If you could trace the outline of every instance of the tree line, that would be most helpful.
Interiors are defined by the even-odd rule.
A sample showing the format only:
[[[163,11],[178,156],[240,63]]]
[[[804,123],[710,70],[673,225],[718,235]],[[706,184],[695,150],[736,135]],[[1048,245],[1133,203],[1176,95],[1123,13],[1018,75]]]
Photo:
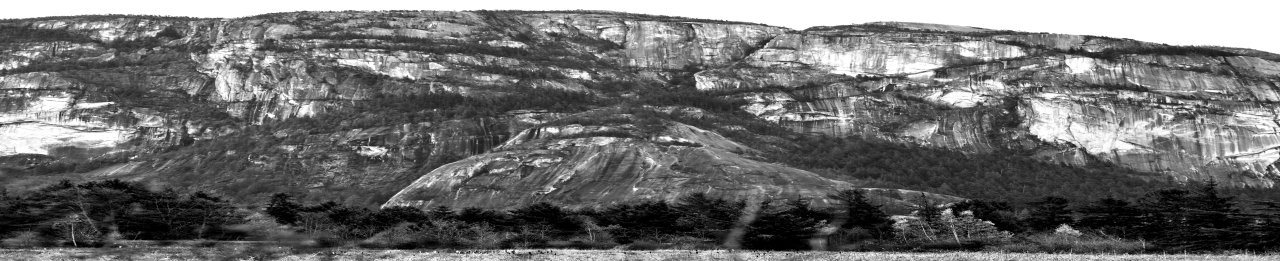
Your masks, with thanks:
[[[172,190],[151,190],[140,184],[114,180],[76,184],[66,181],[29,192],[15,195],[0,194],[0,234],[4,234],[6,241],[42,241],[46,239],[56,239],[67,246],[99,246],[110,240],[170,240],[191,239],[232,240],[242,238],[243,233],[232,230],[233,225],[242,224],[249,211],[238,205],[203,192],[183,193]]]
[[[0,199],[0,234],[9,246],[103,246],[121,240],[277,240],[302,237],[319,246],[353,246],[375,248],[557,248],[698,249],[739,248],[765,250],[866,250],[889,251],[974,250],[1045,252],[1091,252],[1124,253],[1244,250],[1273,251],[1280,249],[1280,203],[1242,200],[1223,195],[1212,182],[1192,190],[1166,189],[1151,191],[1136,201],[1110,198],[1081,202],[1050,196],[1023,205],[1003,201],[975,200],[940,205],[920,196],[909,215],[890,216],[858,190],[833,191],[824,198],[830,204],[816,205],[812,199],[774,199],[730,200],[696,193],[671,201],[644,201],[585,208],[571,208],[543,202],[507,210],[437,207],[426,209],[403,207],[371,209],[334,203],[304,204],[288,194],[275,194],[263,205],[238,205],[203,192],[188,193],[148,189],[141,184],[114,180],[77,184],[66,182],[24,193],[4,194]]]
[[[1055,195],[1072,200],[1087,201],[1110,197],[1132,201],[1142,197],[1149,191],[1172,188],[1187,189],[1201,184],[1195,182],[1185,185],[1162,176],[1140,172],[1102,163],[1085,166],[1076,166],[1047,162],[1011,151],[966,153],[940,148],[854,137],[801,136],[792,140],[796,145],[772,156],[779,161],[795,167],[846,179],[869,181],[875,186],[927,191],[985,200],[1004,200],[1021,203],[1034,201],[1045,195]],[[1225,188],[1223,192],[1244,198],[1275,201],[1280,200],[1280,191],[1263,188]]]

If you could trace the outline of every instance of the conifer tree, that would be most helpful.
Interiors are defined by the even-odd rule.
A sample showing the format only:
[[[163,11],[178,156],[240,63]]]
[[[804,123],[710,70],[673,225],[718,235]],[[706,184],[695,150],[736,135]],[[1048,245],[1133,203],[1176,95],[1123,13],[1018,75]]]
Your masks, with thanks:
[[[431,209],[427,214],[431,219],[440,220],[447,220],[455,218],[455,214],[453,210],[448,206],[442,205]]]
[[[275,218],[280,224],[296,224],[300,217],[301,205],[294,201],[291,195],[284,193],[276,193],[271,198],[265,210],[265,213]]]
[[[1025,230],[1024,226],[1015,215],[1014,208],[1008,202],[1000,201],[978,200],[968,200],[951,205],[951,208],[958,212],[962,212],[969,211],[973,213],[974,217],[980,219],[992,222],[998,229],[1017,233]]]
[[[808,240],[813,237],[820,228],[826,225],[829,216],[825,213],[812,209],[806,200],[793,200],[781,204],[770,202],[762,203],[762,209],[748,228],[743,241],[745,247],[753,249],[786,250],[803,250],[809,247]]]
[[[1062,224],[1072,223],[1071,211],[1068,209],[1070,201],[1065,198],[1050,196],[1041,199],[1035,202],[1030,203],[1030,215],[1027,219],[1027,223],[1030,229],[1037,231],[1044,231],[1053,229]]]
[[[866,197],[864,192],[852,189],[847,189],[828,195],[828,198],[838,202],[844,223],[840,224],[841,229],[862,228],[868,230],[876,237],[886,237],[891,230],[892,222],[884,211],[880,207],[869,202]]]
[[[698,236],[706,238],[713,238],[731,228],[737,221],[746,205],[745,201],[729,201],[724,199],[714,198],[702,193],[696,193],[680,198],[672,207],[681,215],[676,223],[681,227]]]
[[[1186,209],[1190,204],[1187,191],[1178,189],[1166,189],[1152,192],[1142,198],[1139,202],[1138,208],[1141,212],[1138,228],[1142,237],[1155,240],[1160,239],[1167,239],[1176,231],[1189,229],[1185,217]]]
[[[940,220],[951,232],[953,237],[959,244],[963,241],[1002,241],[1007,239],[1013,235],[1011,233],[998,230],[991,222],[975,218],[971,211],[963,211],[957,215],[950,209],[946,209],[940,216]]]
[[[944,209],[931,200],[930,200],[922,191],[913,203],[916,204],[913,215],[922,218],[931,223],[936,221],[936,220]]]
[[[1200,227],[1205,227],[1219,229],[1227,228],[1233,225],[1232,214],[1239,212],[1232,202],[1234,198],[1221,195],[1217,189],[1217,182],[1211,181],[1200,187],[1196,193],[1188,198],[1191,205],[1188,207],[1190,216],[1188,221]]]
[[[1114,198],[1104,198],[1079,208],[1078,211],[1081,217],[1077,224],[1081,228],[1093,229],[1106,234],[1122,237],[1128,237],[1136,235],[1135,227],[1140,225],[1140,219],[1141,211],[1130,202]]]

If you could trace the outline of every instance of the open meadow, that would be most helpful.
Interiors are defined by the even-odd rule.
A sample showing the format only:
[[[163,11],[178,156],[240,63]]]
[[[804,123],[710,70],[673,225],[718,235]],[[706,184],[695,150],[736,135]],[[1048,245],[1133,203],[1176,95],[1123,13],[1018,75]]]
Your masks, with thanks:
[[[718,260],[976,260],[1033,260],[1040,261],[1073,260],[1278,260],[1280,256],[1251,254],[1221,255],[1102,255],[1080,254],[1042,254],[975,252],[925,253],[868,252],[785,252],[706,250],[663,250],[641,251],[605,250],[494,250],[460,251],[382,250],[297,250],[285,248],[263,247],[193,248],[170,247],[163,248],[72,249],[66,248],[32,249],[0,249],[0,260],[291,260],[459,260],[474,261],[497,260]]]

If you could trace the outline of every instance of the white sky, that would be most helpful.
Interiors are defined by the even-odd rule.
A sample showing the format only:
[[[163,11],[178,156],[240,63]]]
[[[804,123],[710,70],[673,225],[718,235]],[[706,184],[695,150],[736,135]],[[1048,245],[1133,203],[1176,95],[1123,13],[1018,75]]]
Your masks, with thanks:
[[[1156,0],[1064,0],[1054,1],[1032,0],[854,0],[832,1],[792,0],[751,1],[639,0],[635,1],[597,0],[586,1],[576,0],[555,1],[437,0],[396,1],[388,0],[322,0],[300,1],[255,0],[6,0],[0,11],[0,18],[15,18],[91,14],[142,14],[208,17],[237,17],[276,12],[334,10],[476,10],[480,9],[561,10],[581,9],[604,10],[762,23],[799,29],[820,25],[838,25],[880,21],[901,21],[964,25],[995,29],[1109,36],[1180,45],[1213,45],[1250,48],[1280,53],[1280,36],[1276,28],[1280,23],[1280,4],[1267,0],[1160,1]]]

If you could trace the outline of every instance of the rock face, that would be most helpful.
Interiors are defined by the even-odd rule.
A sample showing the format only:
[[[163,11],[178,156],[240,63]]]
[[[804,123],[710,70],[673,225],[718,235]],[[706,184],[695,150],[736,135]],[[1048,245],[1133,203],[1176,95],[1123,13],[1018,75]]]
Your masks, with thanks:
[[[311,134],[307,129],[286,129],[271,133],[251,134],[243,133],[196,144],[190,147],[129,163],[109,172],[100,174],[102,178],[120,178],[147,181],[165,186],[215,191],[251,200],[282,192],[306,195],[312,200],[340,202],[353,205],[375,206],[381,204],[407,184],[433,168],[453,160],[483,152],[507,139],[512,127],[523,125],[515,117],[427,122],[353,129]]]
[[[676,122],[666,122],[646,128],[637,115],[595,111],[567,117],[600,118],[623,118],[622,123],[597,125],[561,124],[555,121],[522,131],[488,152],[447,164],[424,174],[389,200],[383,207],[406,206],[426,209],[436,206],[448,206],[455,209],[470,207],[501,209],[548,201],[575,207],[593,207],[647,200],[672,201],[693,193],[703,193],[715,197],[738,198],[810,198],[815,204],[827,205],[826,196],[833,191],[857,187],[849,182],[830,179],[814,173],[779,164],[759,161],[758,151],[713,132]],[[908,206],[915,195],[926,196],[937,202],[957,202],[957,197],[902,190],[863,189],[873,201],[894,206]]]
[[[513,95],[526,90],[548,89],[575,92],[592,92],[585,86],[618,81],[665,81],[671,78],[670,70],[696,65],[725,66],[737,61],[774,36],[789,29],[755,24],[598,12],[403,12],[283,13],[236,19],[203,19],[108,16],[0,21],[8,40],[0,57],[0,89],[4,94],[0,111],[0,157],[46,154],[64,161],[95,160],[124,152],[137,158],[85,174],[97,178],[126,178],[172,186],[216,191],[243,199],[257,199],[276,192],[302,193],[311,200],[334,200],[376,206],[432,168],[471,155],[486,152],[505,139],[555,114],[535,112],[440,121],[436,116],[420,121],[398,118],[369,122],[324,122],[322,130],[293,127],[289,120],[345,113],[360,104],[420,95],[450,93],[479,98]],[[243,129],[257,124],[271,130]]]
[[[614,14],[589,14],[541,13],[537,14],[520,15],[515,18],[527,23],[539,32],[572,35],[582,35],[610,42],[621,48],[620,59],[625,65],[641,67],[675,69],[680,69],[689,65],[721,66],[728,65],[741,59],[766,41],[789,30],[777,27],[749,24],[666,19],[652,20],[634,20]]]
[[[751,55],[747,63],[759,67],[794,67],[813,68],[834,73],[853,75],[897,75],[924,72],[952,64],[989,61],[1027,56],[1020,47],[988,41],[956,41],[952,39],[936,39],[912,35],[855,35],[800,33],[791,33],[774,38],[761,50]],[[901,40],[912,41],[908,44],[902,44]]]
[[[659,128],[633,122],[559,124],[559,119],[656,103],[649,92],[678,90],[742,101],[740,110],[796,132],[873,138],[974,152],[1018,152],[1069,164],[1107,163],[1184,180],[1216,180],[1227,185],[1272,187],[1280,176],[1276,103],[1280,101],[1280,55],[1244,49],[1172,46],[1101,37],[1017,32],[958,26],[894,22],[812,28],[802,31],[757,24],[606,12],[467,12],[399,11],[391,12],[297,12],[230,19],[100,16],[0,21],[0,157],[31,157],[78,165],[82,174],[55,172],[83,178],[123,178],[220,192],[251,201],[279,191],[303,193],[310,199],[385,206],[500,206],[546,200],[584,206],[643,199],[672,199],[695,191],[737,197],[756,195],[816,197],[832,189],[860,185],[859,180],[835,180],[773,162],[760,150],[786,148],[769,142],[748,142],[723,136],[741,125],[708,130],[666,120]],[[756,140],[781,140],[763,133]]]
[[[1217,49],[1172,47],[1131,41],[1089,37],[980,30],[962,30],[947,27],[886,23],[815,29],[779,36],[745,60],[751,67],[705,71],[697,74],[698,89],[709,91],[732,91],[752,102],[744,110],[798,131],[842,135],[859,135],[910,141],[966,150],[1016,149],[1054,151],[1079,151],[1095,159],[1138,170],[1167,174],[1180,179],[1228,181],[1237,185],[1274,186],[1276,179],[1277,114],[1271,108],[1277,98],[1276,61],[1241,55]],[[1078,153],[1067,153],[1054,160],[1085,164]]]
[[[546,201],[560,202],[573,206],[593,206],[647,199],[671,200],[693,193],[706,193],[711,196],[741,198],[752,196],[801,196],[820,199],[832,191],[852,187],[848,183],[824,178],[813,173],[777,164],[760,162],[746,157],[753,149],[708,131],[677,123],[673,123],[652,137],[631,135],[635,126],[591,126],[575,125],[542,127],[525,130],[491,151],[448,164],[427,173],[396,195],[383,206],[409,206],[426,208],[432,206],[504,208]]]
[[[75,42],[60,41],[40,42],[40,38],[9,44],[1,59],[4,68],[18,71],[31,63],[61,65],[51,69],[62,70],[68,60],[126,61],[146,66],[179,63],[189,66],[181,74],[199,79],[146,87],[185,93],[191,96],[203,95],[231,116],[255,122],[311,116],[352,101],[367,100],[371,95],[388,94],[402,95],[438,91],[485,94],[486,87],[495,88],[517,84],[537,88],[582,89],[576,81],[527,79],[521,72],[549,74],[573,80],[614,75],[590,62],[603,62],[643,68],[681,68],[692,64],[725,65],[746,55],[754,47],[787,29],[760,25],[650,17],[619,13],[461,12],[427,12],[351,13],[285,13],[238,19],[202,20],[176,18],[96,17],[11,21],[2,24],[10,28],[28,28],[39,33],[69,32],[83,37]],[[79,77],[55,73],[35,72],[31,73],[10,73],[3,82],[7,100],[25,96],[27,101],[9,106],[3,112],[8,122],[43,122],[42,126],[59,120],[25,115],[72,110],[77,108],[42,103],[38,109],[24,106],[49,95],[18,93],[23,90],[61,90],[74,93],[102,84],[115,84],[119,79],[104,79],[99,75]],[[572,56],[559,58],[554,64],[493,55],[489,51],[523,54],[537,48],[552,49]],[[61,145],[55,143],[30,141],[25,145],[7,142],[3,146],[20,148],[0,149],[0,155],[41,151]],[[127,130],[115,130],[116,139],[93,138],[100,147],[108,147],[141,135]],[[126,50],[117,43],[158,39],[148,50]],[[534,38],[563,41],[567,46],[528,46]],[[50,132],[39,140],[57,139],[74,131]],[[180,34],[176,39],[158,36],[167,29]],[[30,133],[38,127],[12,127],[16,132]],[[80,54],[73,59],[59,59],[71,51]],[[409,81],[376,81],[378,76]],[[421,48],[435,44],[457,48]],[[509,68],[507,73],[492,71],[495,67]],[[71,97],[70,102],[80,102],[85,97]],[[103,83],[84,82],[86,77]],[[137,73],[120,77],[141,77]]]

